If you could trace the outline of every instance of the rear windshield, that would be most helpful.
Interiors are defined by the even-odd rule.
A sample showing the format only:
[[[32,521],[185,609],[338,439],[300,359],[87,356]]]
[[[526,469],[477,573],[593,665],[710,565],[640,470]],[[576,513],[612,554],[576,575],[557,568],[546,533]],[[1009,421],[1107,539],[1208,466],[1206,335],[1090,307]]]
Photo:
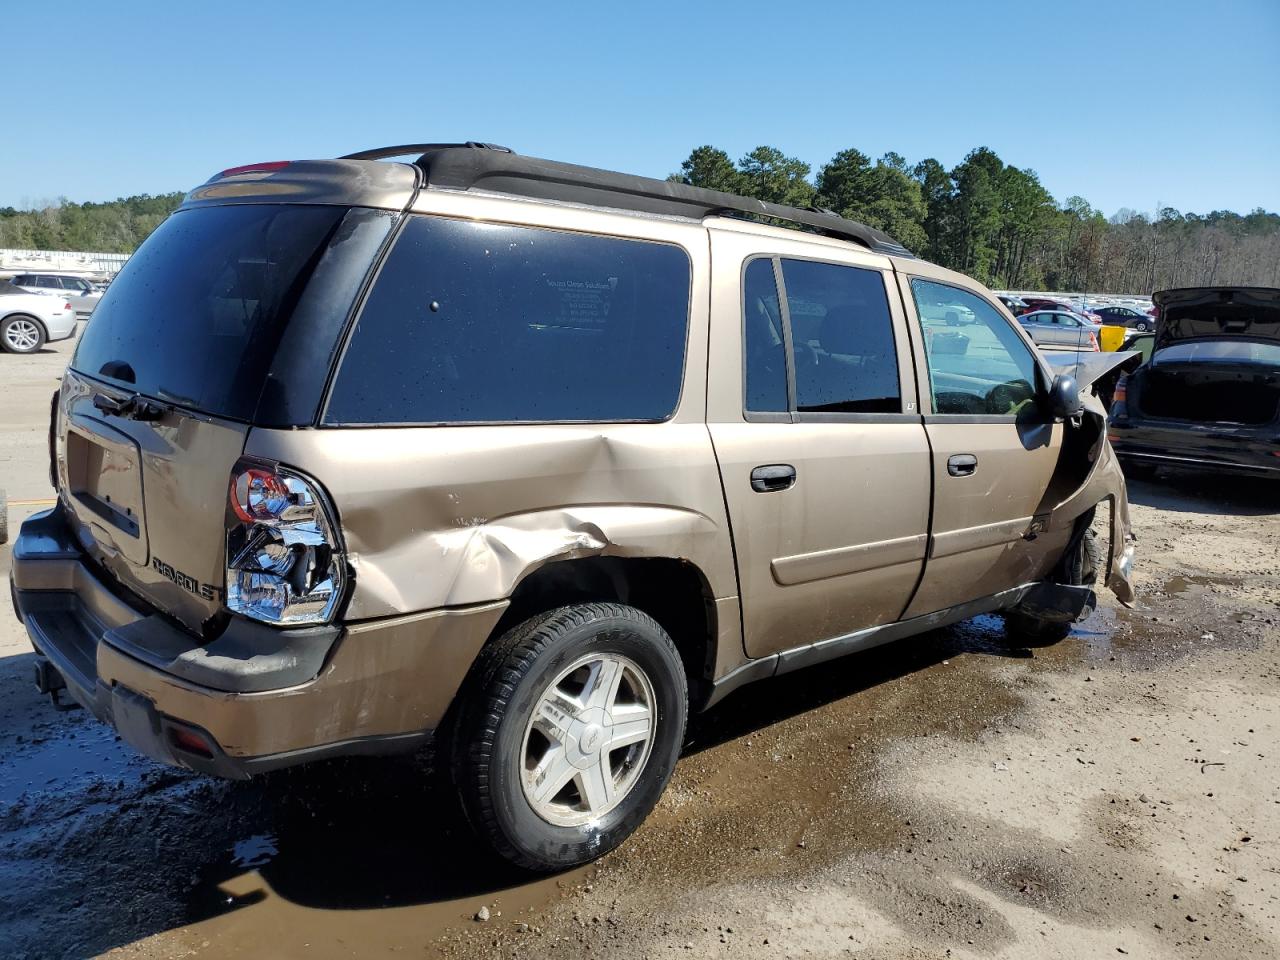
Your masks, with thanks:
[[[1251,363],[1280,366],[1280,344],[1233,339],[1229,340],[1184,342],[1166,347],[1154,353],[1153,362],[1214,362]]]
[[[347,210],[336,206],[272,205],[247,204],[198,208],[178,212],[162,224],[131,258],[103,296],[81,338],[71,365],[78,372],[123,385],[144,394],[232,419],[251,420],[284,328],[308,277]]]

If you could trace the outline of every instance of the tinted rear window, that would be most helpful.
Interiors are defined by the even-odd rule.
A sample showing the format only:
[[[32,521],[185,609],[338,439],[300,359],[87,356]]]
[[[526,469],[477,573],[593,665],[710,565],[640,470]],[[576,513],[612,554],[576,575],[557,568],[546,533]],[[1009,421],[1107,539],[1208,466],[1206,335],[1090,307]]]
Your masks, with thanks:
[[[1153,358],[1154,362],[1211,362],[1250,363],[1280,366],[1280,344],[1237,339],[1212,341],[1194,341],[1171,345],[1156,352]]]
[[[73,368],[85,374],[126,385],[146,395],[235,419],[252,419],[285,324],[310,273],[347,210],[341,207],[292,205],[230,205],[179,211],[162,224],[131,258],[103,296],[83,334],[72,361]]]
[[[674,245],[540,229],[416,216],[406,225],[375,283],[357,323],[334,385],[324,421],[334,424],[591,421],[654,421],[668,418],[676,409],[682,380],[689,308],[690,262],[686,253]]]

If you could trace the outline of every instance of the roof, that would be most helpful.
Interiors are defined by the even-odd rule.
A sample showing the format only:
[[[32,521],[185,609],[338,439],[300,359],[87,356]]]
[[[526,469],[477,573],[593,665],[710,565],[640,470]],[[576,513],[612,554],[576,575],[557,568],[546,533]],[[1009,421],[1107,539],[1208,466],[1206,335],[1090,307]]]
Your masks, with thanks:
[[[881,254],[912,257],[905,247],[881,231],[826,210],[792,207],[683,184],[520,155],[504,147],[474,141],[460,144],[412,144],[366,150],[339,158],[345,160],[374,160],[418,154],[415,164],[423,173],[425,186],[464,190],[482,190],[524,197],[699,219],[711,216],[733,216],[781,221],[782,226],[803,228],[826,236],[852,241]]]

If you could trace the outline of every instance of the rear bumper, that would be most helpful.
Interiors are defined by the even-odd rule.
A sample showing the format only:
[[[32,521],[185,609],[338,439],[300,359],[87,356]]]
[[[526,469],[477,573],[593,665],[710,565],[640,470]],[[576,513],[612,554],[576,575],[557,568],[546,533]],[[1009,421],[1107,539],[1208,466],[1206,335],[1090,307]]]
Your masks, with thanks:
[[[153,759],[235,779],[328,756],[414,750],[437,727],[478,652],[507,605],[502,602],[326,628],[278,630],[234,618],[218,639],[207,644],[120,590],[86,558],[66,527],[60,507],[28,519],[14,545],[11,581],[14,605],[38,654],[52,666],[69,696],[102,720],[113,725],[127,742]]]
[[[77,316],[74,310],[51,318],[45,324],[47,342],[54,342],[70,338],[76,330]]]
[[[1220,425],[1126,419],[1112,421],[1108,426],[1109,439],[1118,457],[1130,462],[1192,470],[1280,478],[1280,438],[1268,437],[1265,428],[1247,427],[1233,428]]]

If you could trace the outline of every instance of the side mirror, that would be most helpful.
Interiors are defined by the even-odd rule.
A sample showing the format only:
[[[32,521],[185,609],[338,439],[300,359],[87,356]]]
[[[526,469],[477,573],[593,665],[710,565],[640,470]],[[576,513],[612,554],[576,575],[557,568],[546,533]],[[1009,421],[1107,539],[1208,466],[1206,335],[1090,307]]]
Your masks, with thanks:
[[[1050,388],[1048,396],[1048,403],[1049,411],[1056,420],[1065,420],[1079,416],[1083,411],[1083,404],[1080,398],[1079,391],[1075,378],[1066,373],[1056,376]]]

